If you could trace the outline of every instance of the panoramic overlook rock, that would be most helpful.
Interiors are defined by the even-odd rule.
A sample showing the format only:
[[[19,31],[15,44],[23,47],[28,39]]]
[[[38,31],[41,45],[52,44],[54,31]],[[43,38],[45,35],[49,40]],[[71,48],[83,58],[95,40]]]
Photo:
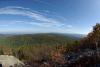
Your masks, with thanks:
[[[12,56],[4,55],[0,55],[0,67],[24,67],[24,63],[17,59],[16,57]]]

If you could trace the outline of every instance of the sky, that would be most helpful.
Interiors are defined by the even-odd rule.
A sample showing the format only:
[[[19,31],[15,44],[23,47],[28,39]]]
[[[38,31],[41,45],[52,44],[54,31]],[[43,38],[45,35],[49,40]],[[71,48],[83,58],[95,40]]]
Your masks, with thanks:
[[[95,24],[100,22],[100,0],[0,0],[0,33],[53,33],[72,33],[83,34],[87,34],[92,31],[92,28]]]

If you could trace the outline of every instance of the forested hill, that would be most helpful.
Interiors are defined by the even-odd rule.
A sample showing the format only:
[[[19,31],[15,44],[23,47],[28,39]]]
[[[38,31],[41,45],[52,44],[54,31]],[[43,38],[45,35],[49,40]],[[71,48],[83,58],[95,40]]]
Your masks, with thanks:
[[[0,44],[7,45],[25,45],[32,44],[30,45],[35,44],[59,44],[66,43],[64,44],[72,42],[76,40],[79,40],[82,36],[79,35],[78,37],[78,33],[76,37],[76,34],[63,34],[49,33],[43,33],[41,34],[30,34],[16,35],[1,35],[0,40]]]

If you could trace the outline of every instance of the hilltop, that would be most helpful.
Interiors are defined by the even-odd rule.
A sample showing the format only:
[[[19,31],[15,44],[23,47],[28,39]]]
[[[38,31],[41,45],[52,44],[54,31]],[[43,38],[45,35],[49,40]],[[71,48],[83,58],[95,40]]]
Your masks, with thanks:
[[[7,34],[1,35],[0,40],[0,44],[7,45],[18,45],[16,46],[31,44],[31,45],[34,44],[55,44],[60,43],[58,44],[62,43],[66,43],[75,42],[73,41],[78,40],[83,37],[83,35],[79,36],[81,35],[78,36],[78,34],[64,34],[50,33],[41,33],[37,34],[25,34],[21,35],[23,34],[18,34],[14,35],[10,34],[9,35]]]

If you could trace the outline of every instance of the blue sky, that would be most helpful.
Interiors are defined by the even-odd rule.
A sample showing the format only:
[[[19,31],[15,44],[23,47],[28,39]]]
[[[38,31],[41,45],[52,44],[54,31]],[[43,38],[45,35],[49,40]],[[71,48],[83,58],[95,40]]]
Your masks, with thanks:
[[[92,29],[92,28],[95,24],[100,22],[100,0],[0,0],[0,33],[47,33],[51,32],[64,33],[72,33],[85,34],[89,33]]]

